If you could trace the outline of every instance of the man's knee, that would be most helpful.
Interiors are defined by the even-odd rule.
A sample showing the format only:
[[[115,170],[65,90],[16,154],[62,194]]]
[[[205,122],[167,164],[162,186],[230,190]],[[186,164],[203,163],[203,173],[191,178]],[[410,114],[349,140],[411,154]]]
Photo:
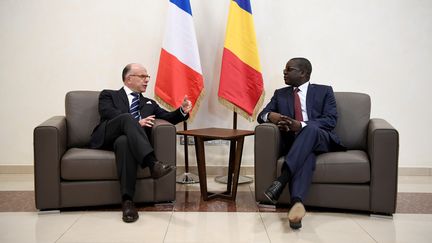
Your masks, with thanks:
[[[318,127],[314,125],[308,125],[306,126],[302,129],[300,133],[304,133],[310,135],[318,135],[321,131],[322,130]]]
[[[122,135],[118,137],[114,142],[114,149],[118,149],[116,148],[121,147],[127,146],[128,140],[127,142],[127,137],[126,135]]]

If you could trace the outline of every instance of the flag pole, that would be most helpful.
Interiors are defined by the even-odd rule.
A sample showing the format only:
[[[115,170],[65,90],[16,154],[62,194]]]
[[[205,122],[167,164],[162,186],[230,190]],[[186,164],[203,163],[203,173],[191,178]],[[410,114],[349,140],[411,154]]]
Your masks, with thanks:
[[[185,164],[185,172],[186,174],[189,173],[189,169],[188,156],[188,139],[187,135],[184,135],[184,148]],[[187,122],[185,121],[183,121],[183,130],[186,131],[187,129]]]
[[[237,129],[237,112],[233,111],[233,129]]]
[[[189,165],[188,146],[189,144],[188,137],[187,135],[183,135],[184,141],[184,148],[185,168],[185,172],[177,177],[176,180],[177,183],[184,184],[192,184],[200,182],[198,176],[192,173],[189,173]],[[188,130],[187,125],[187,121],[183,121],[183,129],[184,131]]]

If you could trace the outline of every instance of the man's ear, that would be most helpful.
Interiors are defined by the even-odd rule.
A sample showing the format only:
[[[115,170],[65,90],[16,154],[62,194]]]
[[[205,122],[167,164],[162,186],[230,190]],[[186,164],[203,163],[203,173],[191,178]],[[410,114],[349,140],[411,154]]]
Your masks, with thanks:
[[[306,79],[307,77],[307,72],[304,70],[302,70],[301,69],[300,74],[302,78],[302,79]]]

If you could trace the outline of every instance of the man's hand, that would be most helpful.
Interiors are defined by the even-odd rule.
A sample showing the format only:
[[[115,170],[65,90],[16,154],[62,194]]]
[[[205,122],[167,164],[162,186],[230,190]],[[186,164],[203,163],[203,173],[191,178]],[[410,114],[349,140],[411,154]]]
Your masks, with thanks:
[[[141,127],[152,127],[154,125],[155,115],[151,115],[147,117],[140,120],[139,121],[139,125],[140,123]]]
[[[302,127],[300,121],[298,121],[287,116],[274,112],[270,112],[268,116],[269,121],[277,125],[281,131],[291,131],[296,132],[300,131]]]
[[[191,111],[192,107],[192,102],[189,100],[187,95],[185,95],[183,101],[181,105],[181,107],[184,113],[188,114]]]
[[[301,130],[302,126],[301,122],[299,121],[286,116],[285,115],[283,121],[289,129],[290,131],[297,132]]]

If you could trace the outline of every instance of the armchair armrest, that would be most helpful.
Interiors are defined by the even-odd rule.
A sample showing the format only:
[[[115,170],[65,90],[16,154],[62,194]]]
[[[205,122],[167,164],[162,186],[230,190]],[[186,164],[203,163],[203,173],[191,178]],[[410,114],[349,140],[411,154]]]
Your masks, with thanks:
[[[369,123],[368,132],[368,153],[370,157],[371,165],[371,189],[370,193],[371,203],[370,207],[372,212],[384,213],[391,214],[395,212],[396,207],[397,187],[399,143],[399,135],[397,130],[386,121],[382,119],[371,119]]]
[[[60,207],[60,160],[66,150],[67,133],[66,124],[66,120],[64,116],[56,116],[47,120],[35,128],[33,136],[34,140],[34,166],[35,188],[35,194],[36,208],[41,209],[48,209]]]
[[[270,201],[265,197],[263,193],[276,177],[277,175],[277,161],[279,156],[280,142],[280,132],[277,126],[271,123],[264,123],[256,126],[255,131],[254,149],[255,157],[255,195],[256,201],[270,203]]]
[[[153,145],[155,155],[158,159],[171,165],[176,165],[176,127],[172,124],[167,121],[160,119],[155,119],[154,125],[152,129],[151,138]]]

